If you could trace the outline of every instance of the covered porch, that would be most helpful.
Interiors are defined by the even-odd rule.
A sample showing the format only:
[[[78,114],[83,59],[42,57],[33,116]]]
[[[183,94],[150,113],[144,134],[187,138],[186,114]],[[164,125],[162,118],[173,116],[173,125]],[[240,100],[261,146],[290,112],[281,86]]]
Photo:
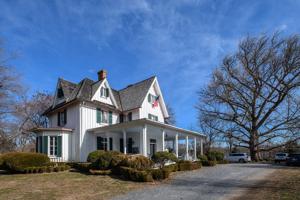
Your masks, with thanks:
[[[168,151],[174,153],[179,159],[190,160],[197,160],[197,152],[203,155],[203,141],[206,137],[204,135],[196,132],[180,128],[170,125],[146,119],[140,119],[138,120],[101,127],[88,130],[88,131],[94,142],[90,147],[89,151],[100,150],[111,150],[123,152],[125,154],[140,154],[147,157],[151,157],[156,151]]]

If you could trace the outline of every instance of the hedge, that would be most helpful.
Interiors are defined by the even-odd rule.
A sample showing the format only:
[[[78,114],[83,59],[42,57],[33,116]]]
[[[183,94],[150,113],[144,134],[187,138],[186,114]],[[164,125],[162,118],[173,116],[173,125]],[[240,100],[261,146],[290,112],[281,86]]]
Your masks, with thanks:
[[[157,152],[153,154],[152,159],[156,164],[159,164],[160,168],[164,167],[167,162],[170,161],[177,162],[178,160],[176,156],[172,153],[165,151],[159,151],[161,152]]]
[[[201,165],[200,164],[196,162],[186,161],[181,161],[178,163],[179,171],[184,171],[193,170],[201,168]]]
[[[230,162],[227,160],[221,160],[216,162],[218,163],[216,164],[228,164]]]
[[[164,165],[164,169],[167,169],[171,171],[171,172],[175,172],[178,171],[178,164],[176,163],[177,164],[173,164],[165,166]]]
[[[91,168],[91,163],[87,162],[85,163],[69,163],[68,165],[75,169],[76,169],[81,172],[85,172],[85,173],[89,172],[89,171]]]
[[[122,167],[127,167],[132,168],[138,170],[146,170],[151,169],[154,163],[151,160],[144,156],[138,155],[129,155],[131,156],[126,156],[124,160],[123,160],[118,164]]]
[[[202,165],[205,166],[214,166],[218,163],[217,162],[216,160],[211,160],[207,161],[202,161]]]
[[[4,154],[1,156],[3,160],[2,163],[3,168],[4,168],[9,171],[14,172],[20,172],[24,171],[24,169],[31,167],[42,167],[47,166],[50,164],[50,160],[47,155],[38,153],[30,153],[12,152],[14,153],[10,153]]]
[[[124,178],[125,178],[129,180],[140,182],[152,182],[153,180],[151,172],[147,171],[142,171],[138,170],[128,167],[120,167],[120,172]]]
[[[89,172],[93,175],[108,175],[112,174],[112,170],[96,170],[90,169]]]
[[[105,170],[110,169],[117,166],[125,157],[125,155],[119,152],[115,151],[110,151],[96,150],[98,151],[91,152],[88,156],[87,161],[90,162],[91,162],[91,167],[92,169]]]
[[[214,160],[219,161],[224,160],[224,154],[223,152],[215,151],[211,151],[207,153],[207,156],[208,160]]]

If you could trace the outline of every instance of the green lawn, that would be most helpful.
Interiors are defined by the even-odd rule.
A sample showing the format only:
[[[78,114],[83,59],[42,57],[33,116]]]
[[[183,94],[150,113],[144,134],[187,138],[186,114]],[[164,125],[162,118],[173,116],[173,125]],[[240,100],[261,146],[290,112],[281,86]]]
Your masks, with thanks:
[[[87,199],[91,200],[95,199],[99,200],[103,199],[107,199],[113,196],[122,194],[135,189],[145,186],[145,183],[138,183],[116,179],[108,176],[101,176],[87,175],[75,172],[61,172],[57,173],[33,174],[4,175],[0,175],[0,199],[14,199],[31,200],[36,199],[40,200],[63,199],[74,199],[78,200],[83,199]]]

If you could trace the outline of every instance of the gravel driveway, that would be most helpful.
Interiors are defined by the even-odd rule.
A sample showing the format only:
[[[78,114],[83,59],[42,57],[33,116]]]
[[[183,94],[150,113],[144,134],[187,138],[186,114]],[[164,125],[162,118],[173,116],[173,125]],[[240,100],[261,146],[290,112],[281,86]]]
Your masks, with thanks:
[[[254,186],[268,175],[273,172],[279,167],[267,164],[228,164],[226,165],[218,165],[215,167],[205,167],[199,170],[186,172],[182,172],[173,177],[171,181],[154,186],[148,186],[145,188],[137,191],[133,191],[123,196],[118,196],[115,200],[177,200],[181,199],[184,200],[202,200],[229,199],[237,196],[246,189]]]

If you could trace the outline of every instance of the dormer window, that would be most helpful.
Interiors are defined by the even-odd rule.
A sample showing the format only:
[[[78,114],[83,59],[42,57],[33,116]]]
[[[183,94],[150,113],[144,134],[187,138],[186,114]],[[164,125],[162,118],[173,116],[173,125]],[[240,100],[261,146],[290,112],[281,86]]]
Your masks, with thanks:
[[[62,88],[58,88],[57,93],[57,98],[63,98],[64,96],[64,94]]]
[[[109,97],[109,92],[108,88],[102,87],[101,86],[100,92],[100,96],[105,98]]]

